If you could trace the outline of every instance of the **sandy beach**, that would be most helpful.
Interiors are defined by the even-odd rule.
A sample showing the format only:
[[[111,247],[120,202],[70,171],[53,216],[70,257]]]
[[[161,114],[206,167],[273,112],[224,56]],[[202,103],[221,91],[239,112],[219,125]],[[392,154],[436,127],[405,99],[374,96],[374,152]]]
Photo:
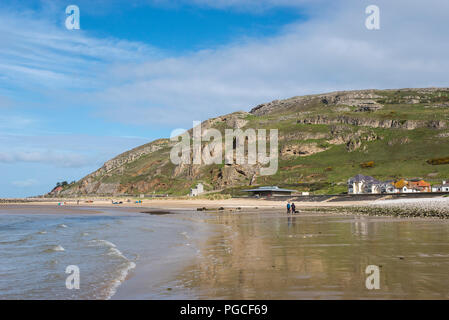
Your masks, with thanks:
[[[39,200],[24,202],[1,203],[0,207],[10,204],[32,205],[41,206],[57,206],[60,204],[67,206],[72,206],[95,207],[99,206],[104,207],[149,208],[180,209],[194,209],[206,207],[207,208],[240,208],[244,209],[253,208],[257,208],[284,209],[286,205],[287,201],[272,200],[249,198],[237,198],[217,200],[199,199],[143,199],[141,203],[136,203],[137,200],[132,200],[129,202],[122,198],[98,199],[82,199],[63,198],[59,199]],[[330,202],[313,202],[299,201],[295,203],[299,209],[302,207],[334,207],[367,205],[375,201],[366,200],[364,201],[352,201]],[[112,201],[124,202],[120,204],[113,204]]]
[[[144,200],[142,204],[130,203],[112,205],[110,200],[96,200],[92,203],[70,201],[61,206],[56,202],[0,205],[0,227],[17,225],[20,234],[2,233],[1,245],[5,246],[4,268],[10,268],[19,259],[27,259],[27,264],[40,265],[29,277],[38,278],[45,285],[37,292],[28,281],[17,288],[14,267],[7,279],[15,289],[2,288],[4,297],[63,299],[358,299],[447,299],[447,269],[449,265],[448,220],[367,216],[321,210],[327,208],[343,208],[362,204],[368,206],[370,202],[345,203],[298,203],[299,214],[287,215],[284,209],[284,202],[251,199],[205,200],[172,200]],[[68,264],[80,265],[80,270],[91,270],[84,277],[85,284],[80,291],[67,291],[63,285],[66,276],[63,268]],[[379,265],[386,276],[381,278],[381,291],[368,291],[365,286],[365,267],[372,264]],[[222,206],[225,210],[197,211],[198,207],[217,208]],[[403,202],[397,201],[388,203],[402,206]],[[436,201],[444,205],[447,199]],[[315,211],[300,210],[314,207]],[[27,224],[37,225],[31,229]],[[42,278],[42,269],[47,276]],[[22,234],[29,229],[29,235]]]

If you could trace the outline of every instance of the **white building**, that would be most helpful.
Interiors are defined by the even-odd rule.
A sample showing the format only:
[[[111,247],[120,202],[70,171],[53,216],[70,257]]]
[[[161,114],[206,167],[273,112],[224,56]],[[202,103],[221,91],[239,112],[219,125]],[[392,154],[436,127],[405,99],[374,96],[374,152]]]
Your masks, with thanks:
[[[407,186],[403,186],[401,190],[401,193],[412,193],[413,191],[413,189],[409,189]]]
[[[432,192],[449,192],[449,183],[445,182],[447,181],[442,181],[442,184],[440,185],[436,185],[432,186]]]
[[[366,176],[359,174],[353,177],[348,180],[348,193],[351,194],[377,193],[382,193],[382,183],[374,178],[370,176]]]
[[[198,183],[196,187],[197,188],[194,188],[190,189],[190,195],[191,197],[200,195],[200,194],[204,193],[204,187],[202,183]]]

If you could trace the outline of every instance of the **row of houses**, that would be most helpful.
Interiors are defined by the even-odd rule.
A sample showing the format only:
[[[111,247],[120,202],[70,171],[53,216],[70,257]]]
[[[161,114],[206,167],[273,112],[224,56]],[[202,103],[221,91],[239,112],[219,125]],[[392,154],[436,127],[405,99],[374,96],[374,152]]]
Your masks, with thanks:
[[[366,176],[359,174],[354,177],[348,179],[348,194],[385,193],[403,193],[426,192],[449,192],[449,183],[443,181],[441,185],[437,185],[431,186],[431,184],[421,179],[415,179],[405,180],[407,179],[380,181],[370,176]]]

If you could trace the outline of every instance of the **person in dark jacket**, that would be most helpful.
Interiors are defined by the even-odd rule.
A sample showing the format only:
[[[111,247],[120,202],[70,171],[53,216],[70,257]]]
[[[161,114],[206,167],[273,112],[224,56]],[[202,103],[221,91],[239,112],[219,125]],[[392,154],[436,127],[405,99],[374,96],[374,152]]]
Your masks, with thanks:
[[[292,213],[296,213],[296,207],[294,203],[292,203],[291,206],[291,211]]]

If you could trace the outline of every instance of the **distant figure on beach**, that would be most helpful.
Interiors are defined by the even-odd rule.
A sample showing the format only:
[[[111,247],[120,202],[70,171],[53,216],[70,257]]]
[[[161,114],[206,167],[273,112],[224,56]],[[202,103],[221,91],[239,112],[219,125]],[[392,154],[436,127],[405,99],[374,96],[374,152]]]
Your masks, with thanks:
[[[296,207],[294,203],[291,204],[291,209],[292,213],[296,213]]]
[[[291,213],[290,212],[290,210],[291,206],[289,201],[287,204],[287,214]]]

